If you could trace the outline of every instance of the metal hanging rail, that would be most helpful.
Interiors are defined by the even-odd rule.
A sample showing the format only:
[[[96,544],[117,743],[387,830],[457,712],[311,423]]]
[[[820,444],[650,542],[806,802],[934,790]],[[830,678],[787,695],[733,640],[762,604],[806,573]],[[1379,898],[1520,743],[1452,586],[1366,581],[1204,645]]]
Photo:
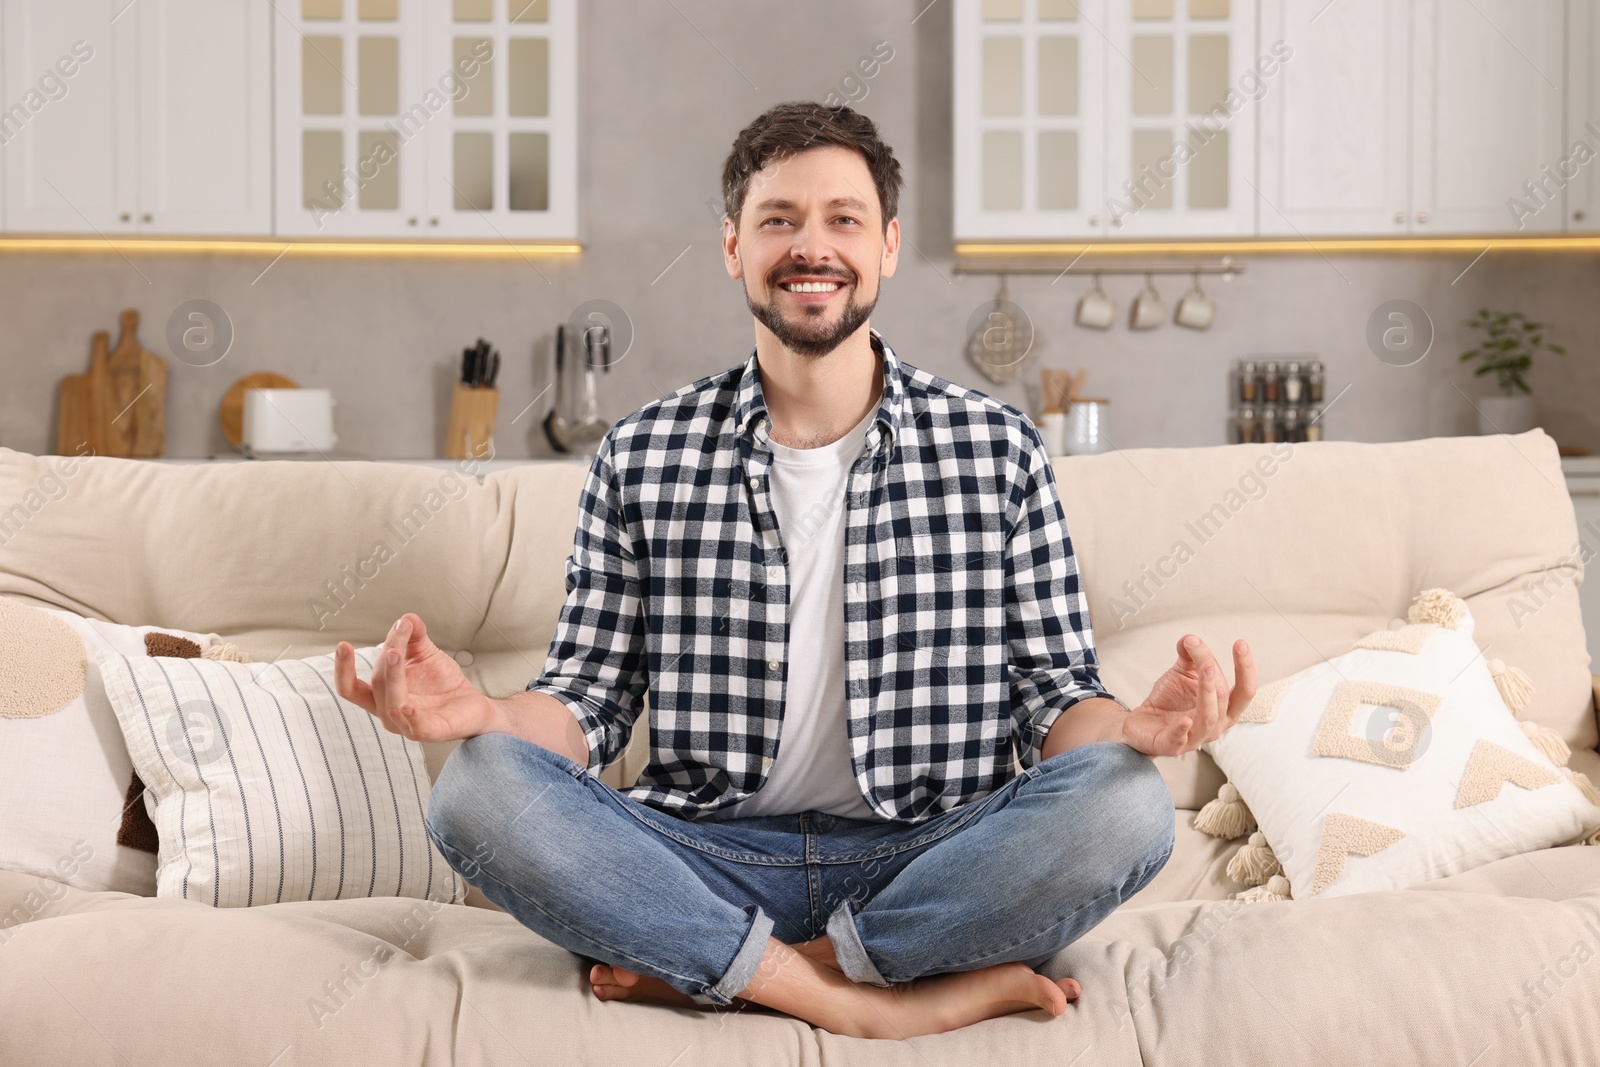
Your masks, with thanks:
[[[954,273],[968,275],[1013,275],[1046,274],[1058,276],[1066,274],[1079,275],[1160,275],[1191,276],[1198,274],[1230,276],[1243,273],[1245,269],[1244,265],[1226,257],[1218,262],[1184,264],[1168,262],[1147,264],[1125,263],[1106,265],[1071,261],[1064,265],[1037,264],[993,264],[959,260],[954,267]]]

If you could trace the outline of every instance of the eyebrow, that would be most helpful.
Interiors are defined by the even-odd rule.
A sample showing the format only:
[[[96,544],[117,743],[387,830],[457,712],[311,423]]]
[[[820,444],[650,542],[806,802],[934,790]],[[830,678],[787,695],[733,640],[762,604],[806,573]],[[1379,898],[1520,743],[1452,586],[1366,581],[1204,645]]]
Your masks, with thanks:
[[[837,197],[827,202],[825,206],[829,208],[849,208],[865,214],[870,212],[870,206],[858,198],[850,197]],[[763,200],[755,206],[755,211],[780,210],[795,209],[798,205],[792,201],[780,198]]]

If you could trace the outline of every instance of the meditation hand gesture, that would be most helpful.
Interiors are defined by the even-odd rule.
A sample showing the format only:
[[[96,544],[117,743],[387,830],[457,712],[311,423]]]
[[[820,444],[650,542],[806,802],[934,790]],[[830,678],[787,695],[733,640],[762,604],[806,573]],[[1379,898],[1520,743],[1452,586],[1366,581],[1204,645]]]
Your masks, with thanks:
[[[1185,635],[1178,643],[1178,662],[1157,680],[1148,698],[1124,717],[1122,742],[1149,756],[1179,756],[1217,738],[1237,722],[1257,691],[1256,669],[1247,644],[1242,638],[1233,645],[1236,683],[1230,691],[1219,664],[1204,642],[1194,635]]]
[[[408,612],[397,620],[378,651],[370,684],[357,678],[353,646],[348,642],[338,642],[335,653],[335,678],[338,695],[372,713],[386,729],[410,739],[425,742],[447,741],[474,736],[485,731],[493,719],[493,708],[488,698],[471,684],[456,661],[430,641],[420,616]]]

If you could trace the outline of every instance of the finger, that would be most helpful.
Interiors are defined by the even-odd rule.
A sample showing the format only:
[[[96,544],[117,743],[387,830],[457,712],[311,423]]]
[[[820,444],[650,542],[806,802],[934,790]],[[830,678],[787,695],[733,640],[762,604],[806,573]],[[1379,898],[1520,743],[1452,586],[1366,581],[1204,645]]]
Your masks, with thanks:
[[[1215,727],[1218,714],[1217,687],[1217,671],[1214,664],[1206,664],[1201,669],[1201,676],[1196,711],[1197,727],[1195,731],[1201,741],[1209,740]]]
[[[1248,644],[1243,638],[1234,645],[1235,675],[1235,682],[1229,701],[1228,725],[1236,723],[1253,700],[1258,688],[1258,678],[1256,664]]]
[[[340,697],[359,706],[370,713],[376,713],[371,686],[361,680],[357,677],[353,646],[349,642],[341,641],[336,645],[334,666],[335,686]]]
[[[1165,739],[1163,750],[1174,756],[1179,756],[1190,750],[1190,741],[1194,719],[1187,717],[1174,722],[1164,731]]]
[[[409,653],[411,637],[414,631],[412,620],[415,616],[408,613],[397,620],[386,640],[380,656],[386,667],[385,682],[390,714],[398,714],[408,698],[405,670],[410,657]]]

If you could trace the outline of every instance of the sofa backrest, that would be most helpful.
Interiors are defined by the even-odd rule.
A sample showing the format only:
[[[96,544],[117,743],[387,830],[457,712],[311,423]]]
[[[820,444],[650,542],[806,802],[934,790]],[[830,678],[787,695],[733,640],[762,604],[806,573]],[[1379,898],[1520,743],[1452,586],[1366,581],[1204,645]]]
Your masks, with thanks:
[[[1264,683],[1348,650],[1355,640],[1402,614],[1418,590],[1442,585],[1468,600],[1487,654],[1528,671],[1537,687],[1530,713],[1576,747],[1594,747],[1596,728],[1576,586],[1581,577],[1576,523],[1552,439],[1539,430],[1511,437],[1443,438],[1389,444],[1331,443],[1130,450],[1054,462],[1068,526],[1083,574],[1106,686],[1132,705],[1175,659],[1177,638],[1191,631],[1205,640],[1233,674],[1228,649],[1239,636],[1251,641]],[[376,645],[401,612],[417,612],[440,647],[459,655],[471,680],[495,696],[519,690],[541,671],[560,608],[586,462],[537,463],[474,477],[470,460],[454,470],[368,462],[274,461],[173,465],[107,458],[39,457],[0,448],[0,593],[112,621],[218,632],[255,659],[325,654],[340,640]],[[1214,794],[1221,779],[1208,756],[1160,761],[1180,807],[1195,807]],[[639,728],[627,756],[605,774],[613,786],[631,783],[645,756],[647,730]],[[435,774],[451,746],[433,746],[428,755]]]

